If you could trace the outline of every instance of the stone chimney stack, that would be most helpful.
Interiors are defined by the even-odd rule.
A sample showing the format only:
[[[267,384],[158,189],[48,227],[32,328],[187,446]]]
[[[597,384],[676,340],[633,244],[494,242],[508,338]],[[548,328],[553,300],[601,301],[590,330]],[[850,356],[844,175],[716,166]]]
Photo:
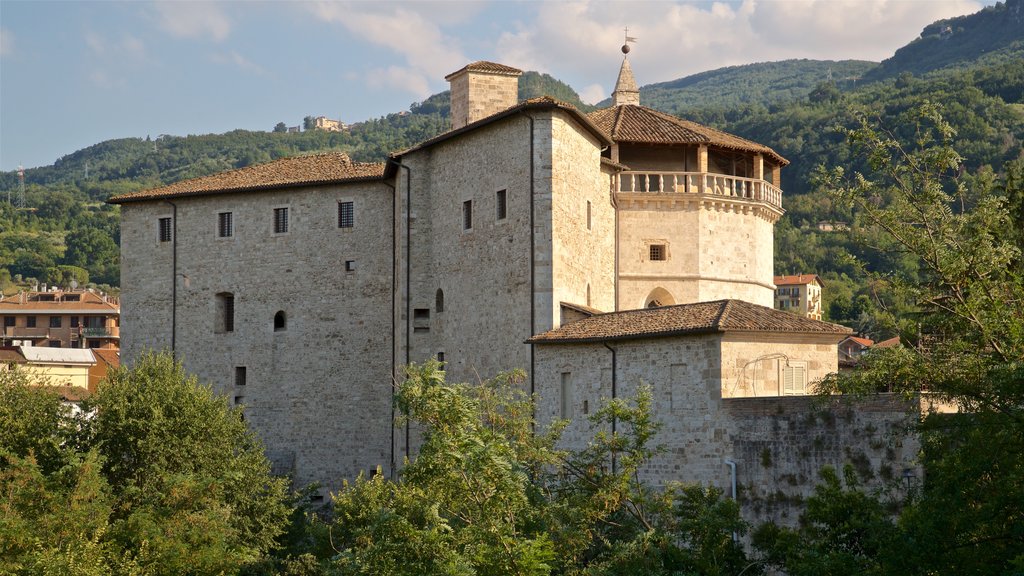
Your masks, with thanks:
[[[518,103],[518,77],[522,74],[521,70],[500,64],[484,61],[479,61],[470,64],[461,69],[446,76],[446,80],[450,83],[450,93],[451,97],[450,114],[452,129],[456,129],[511,107]]]

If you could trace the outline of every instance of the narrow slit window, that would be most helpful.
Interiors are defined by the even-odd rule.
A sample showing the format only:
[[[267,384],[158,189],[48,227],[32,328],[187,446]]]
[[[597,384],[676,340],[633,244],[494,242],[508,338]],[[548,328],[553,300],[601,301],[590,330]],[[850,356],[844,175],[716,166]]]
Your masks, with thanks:
[[[244,366],[235,367],[235,386],[245,386],[247,378],[247,368]]]
[[[504,220],[507,215],[507,191],[504,189],[496,191],[496,220]]]
[[[560,382],[560,418],[567,419],[572,417],[572,387],[571,372],[562,372]]]
[[[275,315],[273,324],[275,332],[280,332],[285,331],[287,327],[287,323],[286,314],[284,311],[278,311]]]
[[[354,227],[354,203],[350,201],[346,202],[339,202],[338,207],[338,228],[350,228]]]
[[[438,289],[435,295],[435,309],[438,314],[444,312],[444,304],[445,306],[444,297],[444,293],[442,289]]]
[[[463,230],[471,230],[473,222],[472,215],[472,200],[468,200],[463,202]]]
[[[586,206],[586,221],[588,230],[592,230],[592,202],[588,200]]]
[[[216,295],[218,329],[217,332],[222,333],[234,332],[234,297],[232,293],[220,293]]]

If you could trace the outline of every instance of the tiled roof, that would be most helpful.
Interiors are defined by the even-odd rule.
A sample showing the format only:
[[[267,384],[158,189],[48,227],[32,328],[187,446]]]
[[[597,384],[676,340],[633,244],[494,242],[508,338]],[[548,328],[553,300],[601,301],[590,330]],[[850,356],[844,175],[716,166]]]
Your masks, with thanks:
[[[843,335],[852,332],[849,328],[816,320],[738,300],[720,300],[714,301],[610,313],[595,315],[532,337],[526,342],[542,344],[553,343],[595,342],[706,333],[720,333],[729,331]]]
[[[788,285],[805,285],[810,284],[815,281],[820,285],[825,285],[818,275],[814,274],[801,274],[799,275],[794,275],[774,276],[773,281],[777,286]]]
[[[849,340],[854,342],[864,347],[869,347],[873,345],[874,341],[870,339],[853,336],[851,336],[843,340]]]
[[[285,158],[266,163],[178,182],[162,187],[125,194],[111,198],[108,202],[116,204],[137,201],[223,193],[251,191],[275,188],[327,184],[343,182],[380,179],[384,176],[385,163],[355,163],[343,152],[329,152],[304,156]]]
[[[453,77],[465,71],[483,72],[488,73],[512,76],[521,76],[522,70],[509,66],[497,63],[486,61],[478,61],[469,64],[458,70],[446,76],[445,79],[449,80]]]
[[[897,336],[892,338],[881,341],[875,344],[874,347],[879,348],[888,348],[895,347],[901,345],[901,340],[899,336]]]
[[[582,127],[590,132],[605,145],[612,144],[607,135],[586,116],[580,112],[572,105],[547,96],[543,96],[522,101],[511,107],[466,125],[457,129],[451,130],[401,151],[392,153],[389,157],[397,159],[408,154],[434,145],[464,133],[513,115],[529,110],[560,109],[570,114]]]
[[[588,306],[569,302],[561,301],[560,306],[591,316],[601,314],[604,312],[598,309]]]
[[[643,106],[633,105],[620,105],[591,112],[588,116],[596,125],[616,142],[625,142],[649,144],[707,144],[724,148],[764,154],[782,165],[790,164],[787,160],[767,146],[750,141],[740,137],[666,114]]]
[[[104,313],[117,313],[120,309],[116,302],[106,301],[99,295],[90,292],[56,293],[46,293],[31,292],[10,296],[0,300],[0,314],[13,314],[31,312],[51,311],[62,313],[87,313],[91,312]],[[79,295],[80,301],[67,301],[67,295]],[[38,299],[42,296],[54,296],[54,301],[42,301]]]

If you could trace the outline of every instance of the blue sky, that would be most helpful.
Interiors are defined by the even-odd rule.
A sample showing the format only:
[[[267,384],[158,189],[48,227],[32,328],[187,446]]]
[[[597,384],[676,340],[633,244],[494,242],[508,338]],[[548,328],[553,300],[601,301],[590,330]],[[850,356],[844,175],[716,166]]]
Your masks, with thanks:
[[[517,1],[466,2],[446,1],[386,2],[244,1],[206,2],[175,0],[159,2],[0,0],[0,170],[47,165],[81,148],[112,138],[219,133],[235,129],[270,130],[278,121],[297,126],[305,115],[324,115],[351,123],[407,109],[410,104],[447,88],[443,76],[474,60],[490,60],[549,73],[573,86],[589,102],[608,96],[617,75],[624,26],[639,40],[629,58],[639,84],[659,82],[730,65],[795,58],[882,60],[916,37],[925,25],[940,18],[972,13],[995,0],[751,0],[715,2]]]

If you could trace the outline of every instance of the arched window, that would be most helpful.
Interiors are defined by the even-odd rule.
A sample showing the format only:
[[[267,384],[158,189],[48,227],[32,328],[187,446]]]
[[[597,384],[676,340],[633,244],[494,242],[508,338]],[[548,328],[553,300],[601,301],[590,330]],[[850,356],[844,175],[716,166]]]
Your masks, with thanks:
[[[438,289],[435,296],[435,309],[438,314],[444,312],[444,294],[442,289]]]
[[[277,332],[286,331],[286,313],[283,311],[278,311],[274,317],[274,331]]]
[[[674,305],[676,302],[673,296],[665,289],[658,287],[651,291],[645,300],[644,308],[652,308],[664,306]]]
[[[233,293],[227,292],[222,292],[215,295],[216,307],[216,321],[215,332],[222,333],[233,332],[234,328],[234,297]]]

